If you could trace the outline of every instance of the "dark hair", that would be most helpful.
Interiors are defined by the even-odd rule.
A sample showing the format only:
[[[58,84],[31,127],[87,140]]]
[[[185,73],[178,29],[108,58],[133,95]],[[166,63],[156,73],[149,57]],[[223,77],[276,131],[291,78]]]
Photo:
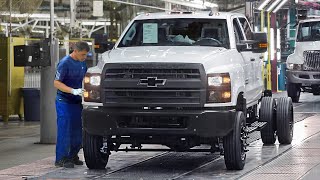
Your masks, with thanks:
[[[88,52],[90,51],[90,48],[87,42],[83,41],[79,41],[81,42],[77,42],[74,46],[74,49],[79,51],[83,51],[84,50]]]

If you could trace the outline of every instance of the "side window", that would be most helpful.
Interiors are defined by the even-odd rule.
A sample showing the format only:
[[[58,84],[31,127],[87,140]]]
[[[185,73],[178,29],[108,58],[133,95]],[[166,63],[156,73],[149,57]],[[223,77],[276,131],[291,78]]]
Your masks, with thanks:
[[[233,23],[234,31],[236,42],[236,43],[240,43],[241,40],[244,40],[244,37],[241,31],[241,29],[236,18],[235,20],[234,18]]]
[[[242,19],[240,16],[239,20],[243,29],[247,40],[251,40],[252,39],[251,35],[252,37],[252,31],[249,23],[247,19],[242,17]]]
[[[127,33],[124,37],[122,41],[122,45],[127,46],[131,45],[132,42],[134,37],[135,37],[137,29],[136,31],[136,24],[133,24],[127,32]]]

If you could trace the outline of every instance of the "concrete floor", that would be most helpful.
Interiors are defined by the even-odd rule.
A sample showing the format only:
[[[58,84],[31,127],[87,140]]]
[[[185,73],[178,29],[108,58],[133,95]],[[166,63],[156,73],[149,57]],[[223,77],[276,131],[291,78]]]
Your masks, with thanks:
[[[7,125],[0,121],[0,170],[4,169],[23,164],[29,163],[45,158],[55,155],[55,145],[41,144],[37,143],[40,141],[40,127],[39,122],[26,122],[14,120],[15,121],[10,121]]]

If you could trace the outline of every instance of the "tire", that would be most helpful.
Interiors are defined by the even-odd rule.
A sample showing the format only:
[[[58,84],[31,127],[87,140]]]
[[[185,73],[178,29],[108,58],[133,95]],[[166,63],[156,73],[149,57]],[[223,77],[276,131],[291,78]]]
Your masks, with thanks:
[[[246,136],[245,129],[246,125],[245,118],[243,112],[239,111],[236,112],[234,127],[233,130],[228,135],[223,138],[224,156],[226,168],[229,170],[241,170],[244,168],[246,157]]]
[[[276,140],[276,135],[275,131],[276,131],[275,115],[274,110],[275,106],[275,102],[273,98],[271,97],[263,97],[261,101],[261,104],[259,117],[259,121],[263,122],[267,122],[267,125],[260,131],[261,135],[262,142],[265,144],[274,144]]]
[[[280,144],[289,144],[292,142],[293,134],[294,121],[293,118],[293,108],[292,101],[290,97],[289,98],[285,97],[281,97],[278,101],[277,108],[277,132],[278,140]]]
[[[311,88],[312,86],[312,91],[313,95],[320,95],[320,85],[312,85]]]
[[[247,117],[247,109],[246,104],[247,106],[246,100],[243,96],[243,94],[242,94],[238,96],[237,100],[236,111],[242,111],[245,117]]]
[[[287,93],[289,97],[291,97],[293,102],[299,102],[301,91],[300,84],[297,84],[288,82],[287,87]]]
[[[84,131],[83,147],[85,161],[88,168],[91,169],[105,169],[106,166],[109,158],[109,153],[107,154],[102,153],[100,150],[100,149],[103,145],[103,138],[100,136],[96,136],[88,134],[86,131]]]
[[[320,92],[313,92],[313,95],[320,95]]]

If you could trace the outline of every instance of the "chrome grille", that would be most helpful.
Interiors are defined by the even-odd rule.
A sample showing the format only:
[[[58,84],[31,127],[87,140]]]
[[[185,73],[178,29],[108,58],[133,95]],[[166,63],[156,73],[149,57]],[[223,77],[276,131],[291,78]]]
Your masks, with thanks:
[[[104,77],[101,84],[102,92],[102,101],[105,106],[115,106],[122,107],[120,106],[133,107],[183,107],[202,107],[206,100],[206,84],[207,84],[205,71],[202,64],[194,63],[144,63],[110,63],[105,66],[103,71]],[[164,80],[164,83],[156,83],[157,80]]]
[[[305,60],[303,65],[303,69],[305,70],[314,71],[319,71],[320,69],[320,50],[311,50],[309,51],[304,51],[303,56],[304,56],[304,60]]]

